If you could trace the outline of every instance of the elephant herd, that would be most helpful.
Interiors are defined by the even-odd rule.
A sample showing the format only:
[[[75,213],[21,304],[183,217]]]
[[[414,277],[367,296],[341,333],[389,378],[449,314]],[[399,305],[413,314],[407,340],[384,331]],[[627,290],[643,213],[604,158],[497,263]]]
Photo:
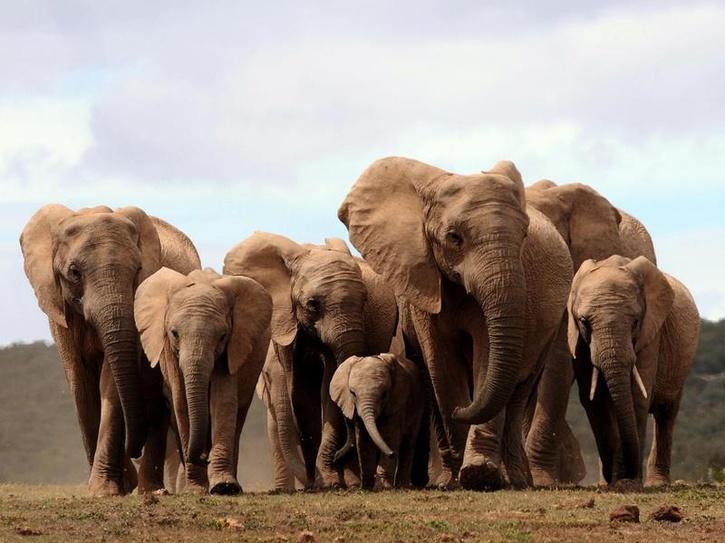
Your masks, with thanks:
[[[55,203],[39,209],[26,225],[20,239],[26,274],[49,324],[74,399],[90,471],[89,492],[97,496],[165,490],[165,474],[173,490],[234,494],[242,491],[236,475],[240,436],[255,390],[267,407],[267,429],[277,489],[358,487],[521,488],[579,482],[585,474],[579,445],[565,419],[571,384],[576,381],[601,459],[601,479],[610,484],[669,484],[673,430],[685,379],[694,359],[700,320],[691,295],[679,281],[659,270],[647,228],[588,186],[540,181],[526,188],[514,163],[502,161],[486,172],[458,175],[412,159],[391,156],[372,163],[355,182],[337,211],[360,258],[341,239],[329,238],[322,245],[300,244],[277,234],[255,232],[226,254],[222,274],[202,268],[193,242],[177,228],[132,206],[115,210],[102,206],[74,211]],[[648,414],[654,415],[655,428],[646,471],[642,467]]]

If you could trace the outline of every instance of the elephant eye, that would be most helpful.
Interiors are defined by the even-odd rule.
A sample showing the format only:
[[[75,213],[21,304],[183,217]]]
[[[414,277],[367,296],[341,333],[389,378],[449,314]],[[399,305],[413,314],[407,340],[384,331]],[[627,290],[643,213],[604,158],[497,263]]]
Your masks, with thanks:
[[[460,233],[454,231],[450,231],[446,233],[445,238],[447,244],[452,247],[459,248],[463,245],[463,238]]]
[[[68,268],[67,273],[67,277],[71,282],[76,283],[80,282],[81,278],[81,271],[75,263],[71,263]]]
[[[321,307],[320,304],[319,300],[315,298],[309,298],[306,303],[305,306],[308,311],[313,314],[315,314],[319,313]]]
[[[590,341],[591,330],[591,326],[589,321],[586,317],[580,316],[578,319],[580,329],[583,337],[586,342]]]
[[[172,329],[171,332],[172,337],[176,340],[180,339],[179,338],[179,335],[177,329]]]

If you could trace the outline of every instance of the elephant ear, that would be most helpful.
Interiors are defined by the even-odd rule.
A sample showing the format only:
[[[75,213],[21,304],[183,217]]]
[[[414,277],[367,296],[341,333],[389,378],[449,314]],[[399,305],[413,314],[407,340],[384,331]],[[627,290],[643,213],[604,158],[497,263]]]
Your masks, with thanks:
[[[528,191],[544,191],[558,186],[554,181],[547,179],[542,179],[525,188]]]
[[[402,361],[398,359],[396,355],[391,353],[384,353],[379,355],[379,358],[385,362],[391,375],[391,387],[388,396],[388,400],[387,413],[392,415],[405,409],[411,393],[411,386],[410,375],[404,366]]]
[[[167,343],[165,322],[167,309],[170,297],[180,288],[188,284],[189,278],[169,268],[163,267],[142,282],[136,291],[134,303],[134,315],[136,326],[139,331],[142,346],[151,367],[156,367]]]
[[[619,229],[621,217],[617,209],[604,197],[587,185],[578,183],[560,186],[555,192],[563,201],[569,204],[568,214],[568,239],[573,262],[575,267],[587,259],[603,260],[614,254],[622,254],[622,248]]]
[[[671,310],[674,302],[674,293],[665,275],[650,261],[645,257],[639,256],[624,267],[639,278],[645,302],[644,316],[640,327],[640,331],[635,346],[635,351],[639,352],[654,340]]]
[[[515,195],[523,212],[526,212],[526,192],[523,183],[521,174],[513,162],[505,160],[498,162],[489,170],[482,173],[490,174],[503,175],[513,182],[513,186]]]
[[[369,352],[386,352],[391,350],[391,342],[396,330],[398,318],[398,310],[394,292],[381,276],[374,271],[363,259],[355,259],[358,263],[366,290],[366,298],[363,310],[364,328],[366,332],[366,346]]]
[[[138,234],[138,247],[141,253],[141,261],[142,266],[138,276],[138,284],[142,282],[161,267],[161,245],[157,231],[151,219],[144,211],[137,207],[128,207],[117,209],[116,213],[123,216],[133,222],[136,227]]]
[[[587,259],[580,267],[574,277],[567,304],[568,323],[567,330],[567,338],[569,350],[572,356],[576,359],[576,349],[579,338],[579,330],[575,316],[573,313],[573,308],[579,286],[583,278],[599,266],[594,259]]]
[[[337,368],[330,382],[329,391],[331,398],[341,409],[344,415],[348,419],[352,419],[355,414],[355,406],[353,398],[349,388],[349,378],[352,367],[362,358],[357,356],[351,356],[341,364]]]
[[[60,285],[57,281],[53,268],[54,238],[53,230],[64,219],[73,215],[71,210],[61,205],[52,204],[43,207],[34,214],[24,228],[19,240],[24,260],[24,269],[34,291],[39,306],[51,321],[65,328],[68,327],[65,312],[65,306]]]
[[[339,238],[325,238],[325,246],[328,250],[332,250],[344,253],[348,255],[352,256],[350,250],[345,241]]]
[[[288,346],[294,341],[297,331],[297,321],[294,314],[291,296],[292,267],[296,265],[296,262],[309,252],[308,249],[283,236],[261,232],[257,232],[238,244],[227,253],[224,262],[224,275],[242,275],[250,277],[262,285],[272,297],[273,305],[271,324],[272,339],[279,345]]]
[[[360,252],[365,260],[392,285],[396,293],[417,307],[430,313],[439,313],[441,308],[441,276],[425,233],[424,220],[424,203],[419,191],[436,179],[450,174],[438,168],[407,158],[391,157],[376,161],[366,169],[350,190],[338,211],[338,217],[348,229],[351,242]]]
[[[269,327],[273,309],[272,299],[265,289],[256,281],[247,277],[239,276],[225,276],[215,281],[214,285],[225,293],[230,301],[232,326],[231,332],[227,345],[228,371],[233,375],[245,364],[254,351],[259,351],[262,346],[266,350],[269,340]]]

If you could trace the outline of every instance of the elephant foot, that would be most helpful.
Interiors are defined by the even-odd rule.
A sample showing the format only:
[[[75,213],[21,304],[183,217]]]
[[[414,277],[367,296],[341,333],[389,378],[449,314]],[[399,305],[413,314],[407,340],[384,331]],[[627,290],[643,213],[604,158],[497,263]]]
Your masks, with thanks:
[[[223,495],[238,495],[242,493],[242,488],[236,478],[230,474],[226,474],[218,477],[212,477],[210,481],[209,490],[210,494]]]
[[[450,470],[444,469],[440,474],[438,478],[435,482],[431,484],[431,487],[437,488],[438,490],[449,491],[457,490],[461,488],[460,482],[455,478]]]
[[[124,494],[122,484],[118,481],[95,475],[92,475],[89,481],[88,486],[89,492],[92,497],[101,497],[118,496]]]
[[[657,475],[650,477],[648,477],[644,487],[655,488],[659,488],[666,487],[671,485],[671,481],[669,477],[661,475]]]
[[[628,492],[637,492],[642,490],[642,481],[638,479],[632,479],[622,478],[614,482],[610,485],[610,489],[619,492],[627,493]]]
[[[489,491],[502,489],[505,481],[500,466],[489,460],[481,458],[467,464],[461,468],[459,478],[461,485],[464,489]]]
[[[531,473],[534,486],[539,487],[554,487],[558,485],[558,481],[549,473],[547,471],[531,467]]]
[[[207,494],[207,489],[206,485],[200,483],[187,480],[186,484],[184,488],[183,493],[188,494],[199,495],[203,495]]]

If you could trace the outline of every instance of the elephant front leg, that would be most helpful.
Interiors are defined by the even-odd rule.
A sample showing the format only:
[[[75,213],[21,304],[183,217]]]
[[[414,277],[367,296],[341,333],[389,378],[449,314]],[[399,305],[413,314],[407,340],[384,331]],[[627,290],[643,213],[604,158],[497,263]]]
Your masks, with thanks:
[[[170,414],[163,396],[161,373],[145,365],[142,371],[145,388],[145,395],[149,411],[149,431],[140,464],[139,473],[139,493],[147,492],[166,493],[164,482],[164,465],[166,457],[166,448],[169,431]]]
[[[242,488],[236,478],[236,448],[235,439],[237,435],[238,403],[238,384],[235,376],[228,375],[225,368],[217,366],[214,370],[211,380],[210,403],[211,425],[211,442],[210,463],[208,471],[210,493],[215,494],[234,495],[242,492]]]
[[[119,495],[123,494],[125,489],[123,481],[124,467],[124,423],[123,414],[115,383],[108,364],[104,364],[101,371],[100,393],[101,399],[101,406],[100,427],[98,433],[98,438],[89,481],[89,490],[92,495],[97,497]],[[135,479],[135,469],[131,462],[126,462],[126,470],[133,470],[133,474],[127,472],[127,478]]]
[[[501,447],[504,465],[509,482],[514,489],[521,489],[533,486],[533,480],[524,446],[522,429],[526,406],[534,387],[536,377],[532,375],[516,387],[505,411],[505,419]]]
[[[501,436],[503,432],[505,412],[501,412],[493,419],[487,423],[470,426],[463,462],[460,472],[460,481],[463,488],[474,490],[495,490],[501,488],[504,482],[504,477],[501,464]]]
[[[319,451],[316,463],[320,476],[320,487],[325,488],[340,488],[345,486],[344,477],[344,466],[336,466],[334,462],[335,454],[344,442],[346,427],[343,416],[339,408],[331,399],[328,393],[323,405],[323,420],[322,433]]]
[[[671,451],[674,425],[679,406],[680,398],[675,401],[666,403],[656,404],[653,410],[655,425],[651,451],[648,460],[646,486],[665,486],[670,484]]]

